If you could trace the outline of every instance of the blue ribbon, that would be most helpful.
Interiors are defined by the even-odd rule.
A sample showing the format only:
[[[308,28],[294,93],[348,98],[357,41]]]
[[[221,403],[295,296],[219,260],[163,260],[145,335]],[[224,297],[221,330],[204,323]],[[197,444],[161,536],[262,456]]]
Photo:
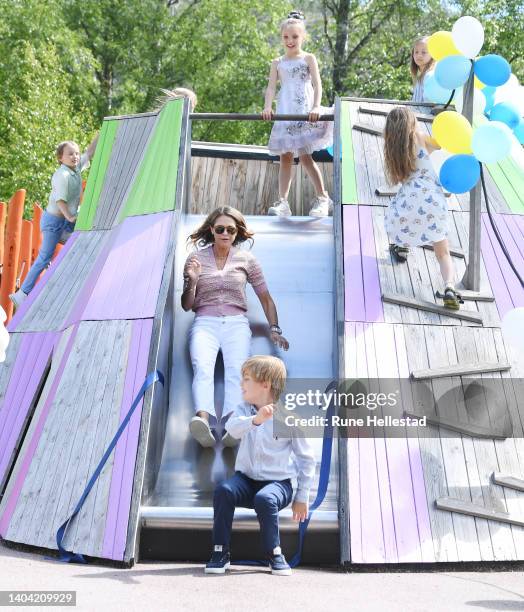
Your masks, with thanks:
[[[74,511],[71,515],[59,528],[56,535],[56,540],[59,553],[59,561],[66,562],[71,562],[86,563],[84,555],[67,551],[63,548],[62,543],[66,530],[70,523],[78,513],[82,507],[84,502],[113,450],[126,427],[132,415],[148,388],[158,381],[164,386],[164,376],[160,371],[156,370],[147,376],[142,386],[134,400],[128,412],[99,463],[77,504]]]

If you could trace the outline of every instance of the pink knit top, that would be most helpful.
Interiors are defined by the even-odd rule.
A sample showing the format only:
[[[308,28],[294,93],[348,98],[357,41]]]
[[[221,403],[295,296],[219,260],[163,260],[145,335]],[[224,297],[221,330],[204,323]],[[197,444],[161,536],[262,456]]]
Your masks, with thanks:
[[[254,256],[248,251],[233,246],[230,250],[224,267],[221,271],[217,267],[212,245],[203,249],[190,254],[187,259],[184,268],[185,273],[190,258],[196,256],[200,262],[202,269],[196,288],[194,304],[192,310],[199,316],[223,316],[243,314],[247,311],[247,302],[245,292],[246,281],[251,284],[256,294],[260,295],[268,290],[261,267]]]

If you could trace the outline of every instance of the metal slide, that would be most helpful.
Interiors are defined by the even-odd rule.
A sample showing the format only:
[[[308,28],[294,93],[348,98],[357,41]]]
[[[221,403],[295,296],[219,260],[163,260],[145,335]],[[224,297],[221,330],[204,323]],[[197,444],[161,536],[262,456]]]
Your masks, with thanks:
[[[192,373],[187,340],[188,331],[194,317],[194,312],[184,312],[180,305],[182,286],[182,268],[190,249],[185,239],[203,220],[203,216],[182,215],[176,245],[174,307],[174,327],[170,395],[163,453],[155,489],[141,507],[141,558],[203,559],[208,555],[213,512],[212,506],[213,492],[215,485],[233,472],[235,451],[222,447],[220,442],[214,449],[202,449],[189,435],[188,424],[194,413],[191,391]],[[268,326],[261,306],[252,289],[248,284],[248,311],[252,332],[252,354],[273,354],[284,358],[290,379],[335,379],[334,359],[337,349],[334,319],[334,275],[335,255],[332,220],[301,217],[284,218],[257,216],[247,216],[248,227],[255,232],[253,252],[262,266],[268,286],[277,307],[280,325],[290,344],[289,352],[277,350],[269,339]],[[305,546],[306,558],[314,562],[339,561],[338,551],[337,485],[338,475],[336,443],[334,443],[330,482],[326,498],[314,515],[309,527],[306,544],[315,541],[315,545]],[[233,537],[245,539],[245,534],[259,529],[254,510],[236,509]],[[297,525],[292,521],[290,507],[281,512],[282,539],[289,536],[289,547],[296,539]],[[222,362],[219,354],[215,377],[215,401],[220,415],[223,393]],[[322,440],[312,439],[319,466]],[[316,493],[316,481],[309,500],[314,501]],[[217,434],[221,437],[221,425]]]

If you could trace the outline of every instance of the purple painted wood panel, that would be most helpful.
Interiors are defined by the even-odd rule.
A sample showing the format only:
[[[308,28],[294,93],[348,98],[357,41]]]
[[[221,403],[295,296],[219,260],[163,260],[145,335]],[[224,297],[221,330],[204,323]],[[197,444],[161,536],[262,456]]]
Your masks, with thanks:
[[[375,246],[375,240],[373,227],[372,206],[358,206],[359,211],[360,231],[362,258],[362,267],[366,321],[371,322],[383,322],[384,318],[377,260]]]
[[[83,312],[81,316],[82,320],[104,320],[150,318],[154,317],[158,296],[173,219],[173,211],[158,214],[130,217],[126,218],[120,226]]]
[[[360,246],[359,206],[350,205],[343,207],[344,276],[345,280],[345,321],[365,321],[365,307],[362,268],[362,262]]]
[[[524,303],[524,292],[515,274],[511,268],[494,233],[487,215],[483,214],[482,248],[482,252],[486,268],[496,301],[497,308],[501,317],[510,310]],[[512,259],[518,270],[524,268],[522,257],[505,223],[503,215],[496,215],[495,222],[497,227]]]
[[[137,407],[127,427],[116,446],[106,520],[103,548],[101,557],[116,560],[123,560],[127,537],[131,497],[134,479],[136,457],[141,419],[142,402]],[[120,415],[121,423],[130,407],[147,374],[147,364],[151,339],[153,320],[133,320],[133,328]]]
[[[29,333],[23,335],[17,356],[11,374],[3,403],[0,409],[0,488],[10,467],[16,445],[19,440],[30,409],[34,403],[35,395],[50,359],[57,333]]]
[[[47,418],[52,405],[63,373],[66,365],[78,330],[78,325],[71,332],[71,333],[48,393],[45,403],[39,415],[35,429],[33,430],[31,439],[26,449],[19,469],[15,477],[14,485],[10,492],[8,501],[0,518],[0,535],[4,537],[6,533],[21,492],[23,484],[28,472],[42,433]]]
[[[72,247],[79,235],[79,232],[74,232],[67,241],[56,258],[51,264],[47,271],[45,271],[42,277],[37,283],[27,298],[16,312],[14,316],[7,327],[8,331],[11,332],[15,331],[17,326],[31,307],[63,260]]]

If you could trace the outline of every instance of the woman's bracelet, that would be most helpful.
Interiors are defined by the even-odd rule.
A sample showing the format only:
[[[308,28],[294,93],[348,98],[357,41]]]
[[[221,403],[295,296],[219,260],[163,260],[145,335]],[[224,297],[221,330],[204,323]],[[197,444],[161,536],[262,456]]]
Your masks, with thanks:
[[[278,335],[282,335],[282,331],[280,327],[277,325],[271,325],[270,327],[270,331],[273,332],[277,333]]]

